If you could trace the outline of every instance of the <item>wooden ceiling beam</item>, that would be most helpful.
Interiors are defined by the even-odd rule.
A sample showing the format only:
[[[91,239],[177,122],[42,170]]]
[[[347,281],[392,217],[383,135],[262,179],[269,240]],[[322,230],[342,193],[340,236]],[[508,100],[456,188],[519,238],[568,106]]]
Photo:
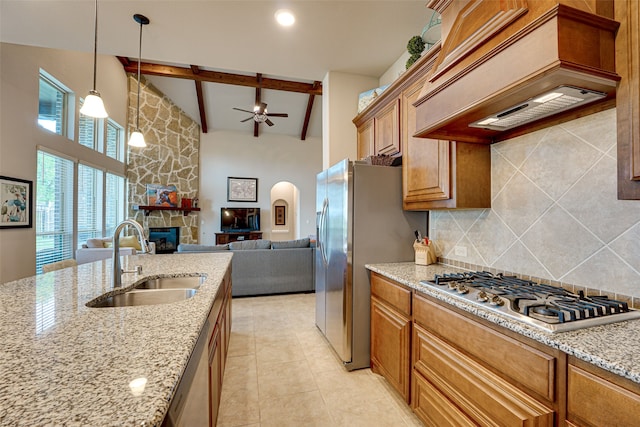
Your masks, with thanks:
[[[301,140],[305,140],[307,132],[311,114],[315,96],[314,94],[309,94],[309,97],[305,115],[301,135]],[[321,82],[315,81],[313,84],[314,89],[321,86]]]
[[[208,130],[206,116],[203,93],[202,82],[198,80],[194,80],[196,91],[199,111],[201,123],[201,129],[203,133],[207,133]],[[194,74],[199,74],[200,70],[197,65],[191,65],[191,69]]]
[[[141,62],[140,69],[141,74],[194,80],[204,82],[209,82],[244,86],[264,89],[277,90],[318,95],[322,95],[322,86],[314,84],[278,79],[262,77],[260,84],[257,77],[253,76],[222,72],[204,70],[200,69],[196,75],[191,68],[158,64],[147,62]],[[134,64],[126,58],[118,57],[126,72],[137,73],[137,62]],[[128,63],[125,63],[125,58]]]

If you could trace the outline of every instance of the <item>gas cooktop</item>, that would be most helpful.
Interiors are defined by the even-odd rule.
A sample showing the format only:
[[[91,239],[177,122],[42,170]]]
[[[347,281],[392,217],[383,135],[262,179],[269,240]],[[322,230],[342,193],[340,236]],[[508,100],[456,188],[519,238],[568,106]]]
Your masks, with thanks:
[[[420,284],[446,291],[455,297],[500,313],[511,318],[542,329],[548,332],[561,332],[627,320],[640,318],[640,311],[629,308],[626,302],[610,299],[606,296],[587,296],[581,290],[577,295],[562,288],[535,282],[501,274],[494,274],[483,271],[435,275],[434,280],[422,280]]]

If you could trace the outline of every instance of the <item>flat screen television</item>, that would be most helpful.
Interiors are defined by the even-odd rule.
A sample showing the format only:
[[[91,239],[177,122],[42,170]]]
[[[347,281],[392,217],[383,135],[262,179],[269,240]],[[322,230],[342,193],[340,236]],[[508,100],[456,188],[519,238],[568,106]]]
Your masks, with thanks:
[[[260,231],[260,208],[244,208],[222,207],[221,210],[221,232],[241,232]]]

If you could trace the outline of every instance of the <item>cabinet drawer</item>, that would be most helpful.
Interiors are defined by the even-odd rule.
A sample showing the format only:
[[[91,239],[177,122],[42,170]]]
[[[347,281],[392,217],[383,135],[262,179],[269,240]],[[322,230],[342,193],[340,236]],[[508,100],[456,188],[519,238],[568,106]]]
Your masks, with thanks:
[[[372,272],[371,275],[371,294],[386,302],[405,315],[410,316],[411,314],[411,291],[403,287],[384,277]]]
[[[458,348],[462,348],[472,356],[528,389],[551,401],[555,400],[556,361],[554,357],[516,340],[501,334],[421,296],[417,294],[414,297],[414,321],[427,329],[444,338]]]
[[[567,411],[568,419],[578,426],[631,426],[640,424],[640,396],[633,392],[601,377],[571,364],[568,367],[568,384]]]
[[[473,420],[483,426],[501,425],[506,426],[552,426],[554,421],[554,412],[536,400],[442,340],[418,326],[414,326],[414,369]]]
[[[454,404],[443,395],[416,371],[414,371],[412,380],[413,384],[412,394],[413,398],[412,407],[417,416],[428,426],[434,427],[449,426],[474,427],[478,425],[471,420]]]

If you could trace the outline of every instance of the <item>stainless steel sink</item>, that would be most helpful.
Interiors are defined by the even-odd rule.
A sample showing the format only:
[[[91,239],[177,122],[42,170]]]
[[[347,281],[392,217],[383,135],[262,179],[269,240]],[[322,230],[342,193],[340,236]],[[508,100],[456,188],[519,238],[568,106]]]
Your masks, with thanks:
[[[149,290],[164,289],[197,289],[204,281],[204,276],[190,276],[188,277],[163,277],[154,279],[150,279],[136,286],[135,289],[145,289]]]
[[[182,301],[193,297],[197,291],[196,289],[167,289],[137,290],[134,289],[128,292],[111,296],[103,300],[93,301],[86,303],[88,307],[96,308],[134,306],[162,304],[172,303]]]

